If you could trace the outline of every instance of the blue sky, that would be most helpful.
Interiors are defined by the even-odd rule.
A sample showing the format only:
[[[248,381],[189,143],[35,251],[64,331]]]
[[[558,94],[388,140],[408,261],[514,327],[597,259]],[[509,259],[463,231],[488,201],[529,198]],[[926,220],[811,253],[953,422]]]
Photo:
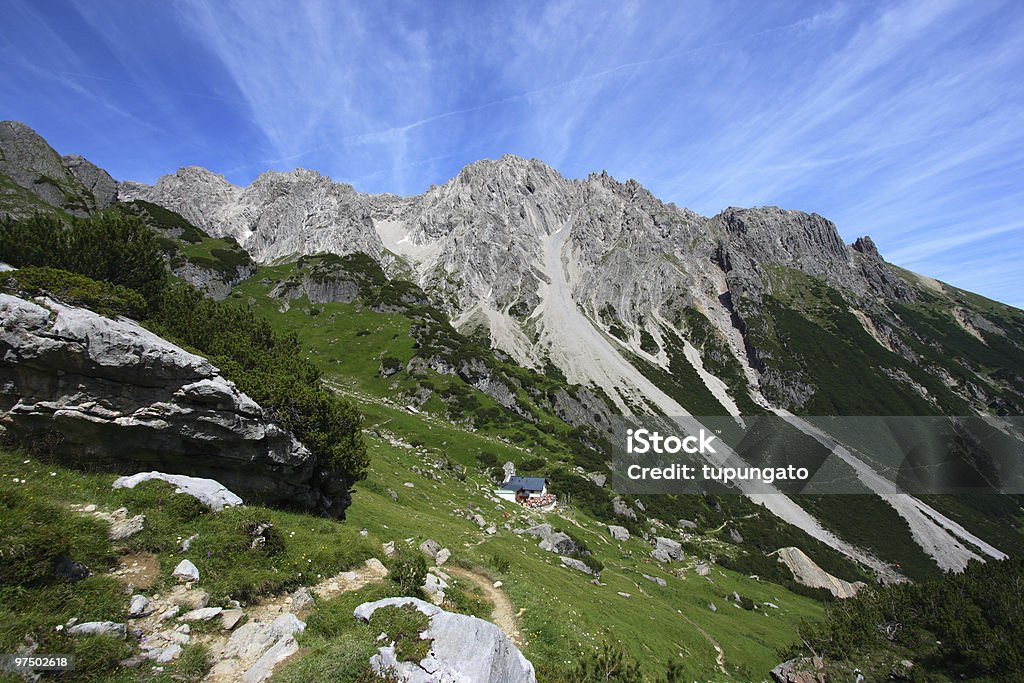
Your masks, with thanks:
[[[923,0],[919,2],[485,2],[263,2],[259,1],[81,2],[0,0],[0,117],[26,121],[63,153],[81,153],[119,178],[150,182],[182,165],[202,165],[244,185],[265,169],[311,168],[371,192],[418,193],[451,177],[465,164],[510,153],[542,159],[570,178],[605,169],[619,179],[635,178],[661,198],[710,216],[726,206],[776,205],[818,212],[835,221],[846,240],[870,233],[889,261],[1018,306],[1024,306],[1024,3],[1014,0]]]

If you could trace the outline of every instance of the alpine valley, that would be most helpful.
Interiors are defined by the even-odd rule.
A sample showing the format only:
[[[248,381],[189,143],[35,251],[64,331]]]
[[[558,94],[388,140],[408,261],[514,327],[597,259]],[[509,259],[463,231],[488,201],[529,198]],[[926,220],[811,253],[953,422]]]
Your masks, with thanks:
[[[201,657],[168,656],[156,672],[131,634],[107,660],[71,641],[58,643],[96,665],[93,680],[369,680],[381,630],[394,637],[392,680],[617,680],[854,681],[857,669],[869,680],[1010,680],[1020,672],[1024,511],[1018,496],[915,496],[866,480],[864,495],[617,495],[610,486],[610,430],[615,416],[1024,415],[1024,312],[886,262],[868,236],[847,245],[825,217],[777,207],[729,208],[710,218],[657,199],[640,184],[598,173],[567,179],[541,161],[510,156],[472,163],[447,182],[411,197],[366,194],[314,171],[266,172],[243,188],[204,168],[184,167],[151,185],[117,180],[82,157],[60,155],[27,125],[0,122],[0,213],[10,234],[34,220],[70,226],[123,220],[146,226],[174,283],[184,281],[202,293],[178,316],[154,313],[155,303],[114,311],[38,277],[47,266],[101,282],[104,278],[20,247],[6,250],[0,310],[0,413],[9,443],[0,450],[0,492],[12,520],[26,494],[80,520],[86,505],[147,517],[144,542],[102,537],[105,554],[70,543],[58,558],[88,565],[89,579],[119,586],[100,622],[125,622],[131,608],[116,574],[126,558],[151,557],[156,567],[146,600],[174,593],[173,572],[184,558],[195,563],[210,605],[242,610],[258,626],[277,596],[305,589],[312,599],[286,658],[247,660],[230,646],[230,628],[192,627],[187,647],[204,647]],[[361,423],[343,449],[288,416],[274,390],[261,396],[260,349],[215,345],[197,331],[207,310],[286,343],[342,416]],[[236,577],[256,542],[218,560],[230,510],[174,518],[155,482],[152,497],[109,487],[118,474],[153,470],[215,479],[243,498],[259,522],[271,526],[283,550],[257,579]],[[412,611],[431,622],[432,656],[413,655],[367,611],[369,626],[351,617],[356,604],[425,592],[444,612]],[[443,678],[471,670],[456,628],[438,620],[462,614],[498,624],[486,678]],[[19,617],[5,593],[0,653],[51,638],[56,623]],[[555,509],[520,506],[493,493],[509,471],[545,479]],[[431,572],[407,584],[366,574],[376,556],[395,579],[424,552]],[[928,596],[959,594],[963,609],[934,607]],[[350,575],[346,590],[323,587],[334,574]],[[195,534],[199,554],[180,543]]]

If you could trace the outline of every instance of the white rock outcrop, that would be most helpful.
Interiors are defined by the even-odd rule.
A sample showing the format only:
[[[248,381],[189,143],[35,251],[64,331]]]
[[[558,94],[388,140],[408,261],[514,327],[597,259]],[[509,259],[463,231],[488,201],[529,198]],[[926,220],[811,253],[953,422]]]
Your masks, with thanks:
[[[508,636],[496,625],[474,617],[448,612],[434,605],[415,598],[389,598],[359,605],[354,612],[354,617],[368,623],[374,612],[382,607],[411,605],[430,619],[429,626],[420,636],[432,640],[430,651],[425,659],[420,662],[398,661],[390,644],[383,646],[371,660],[371,665],[377,673],[392,670],[406,683],[445,683],[479,681],[494,683],[536,683],[536,675],[532,664],[526,659]]]
[[[185,494],[193,497],[214,511],[220,511],[225,507],[241,505],[242,499],[215,480],[211,479],[164,473],[153,471],[144,472],[129,476],[120,477],[113,482],[113,488],[133,488],[144,481],[157,480],[168,482],[176,487],[175,493]]]
[[[815,588],[824,588],[828,590],[837,598],[846,598],[853,597],[859,589],[867,585],[862,582],[849,582],[838,578],[824,571],[800,549],[795,547],[784,547],[777,550],[778,561],[786,565],[793,574],[795,580],[802,585]]]

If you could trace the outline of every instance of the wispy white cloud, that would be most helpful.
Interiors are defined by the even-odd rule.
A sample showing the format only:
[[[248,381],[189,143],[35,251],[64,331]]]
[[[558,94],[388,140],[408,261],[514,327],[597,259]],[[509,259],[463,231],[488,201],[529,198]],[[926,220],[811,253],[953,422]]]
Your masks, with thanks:
[[[1014,0],[890,0],[884,3],[747,3],[713,0],[606,3],[595,0],[415,3],[395,0],[367,3],[189,0],[151,5],[79,2],[73,10],[12,0],[9,27],[0,27],[0,59],[41,72],[24,78],[0,72],[0,92],[30,114],[49,111],[53,121],[129,137],[131,150],[113,158],[127,176],[140,170],[143,181],[185,163],[203,163],[243,183],[268,168],[310,167],[371,191],[416,192],[452,176],[466,163],[508,152],[541,158],[572,177],[604,168],[619,177],[635,177],[663,199],[710,214],[730,205],[780,204],[832,217],[847,238],[870,232],[889,259],[1024,305],[1024,276],[1000,265],[1024,260],[1018,210],[1024,202],[1024,132],[1019,122],[1024,111],[1024,6]],[[34,77],[68,93],[83,110],[80,123],[71,123],[57,105],[28,87]],[[991,263],[998,276],[983,275],[982,263]],[[956,271],[955,261],[975,264]]]

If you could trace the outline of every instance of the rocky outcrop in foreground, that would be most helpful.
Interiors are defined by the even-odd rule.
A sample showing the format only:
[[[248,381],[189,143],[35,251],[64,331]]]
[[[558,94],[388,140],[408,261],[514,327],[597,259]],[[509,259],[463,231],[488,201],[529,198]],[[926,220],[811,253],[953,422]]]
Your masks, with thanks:
[[[109,319],[88,310],[67,306],[49,299],[32,301],[0,294],[0,422],[13,438],[79,463],[97,463],[135,471],[147,469],[212,478],[248,500],[297,506],[340,517],[350,502],[347,486],[321,469],[313,456],[291,433],[268,421],[262,408],[224,377],[206,360],[172,344],[127,319]]]
[[[496,625],[477,618],[449,612],[416,598],[390,598],[362,604],[354,611],[354,617],[368,623],[376,610],[382,607],[411,605],[431,620],[429,626],[420,636],[432,640],[431,648],[426,658],[419,662],[397,661],[394,646],[384,645],[371,660],[371,664],[377,674],[392,673],[397,675],[397,679],[411,683],[437,683],[451,681],[488,681],[492,683],[537,683],[533,666],[521,653],[508,636]]]

